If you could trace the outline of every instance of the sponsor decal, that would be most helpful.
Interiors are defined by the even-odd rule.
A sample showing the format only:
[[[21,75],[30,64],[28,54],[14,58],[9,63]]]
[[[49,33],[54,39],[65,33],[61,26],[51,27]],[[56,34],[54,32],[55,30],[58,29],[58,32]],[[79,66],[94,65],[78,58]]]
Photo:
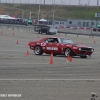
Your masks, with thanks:
[[[58,50],[58,48],[56,47],[46,47],[47,50]]]

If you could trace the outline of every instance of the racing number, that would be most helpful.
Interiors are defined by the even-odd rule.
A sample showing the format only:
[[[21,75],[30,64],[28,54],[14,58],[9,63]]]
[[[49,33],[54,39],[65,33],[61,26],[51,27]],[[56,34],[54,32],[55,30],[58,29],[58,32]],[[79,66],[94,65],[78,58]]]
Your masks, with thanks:
[[[45,46],[47,44],[45,43],[41,43],[41,46]]]

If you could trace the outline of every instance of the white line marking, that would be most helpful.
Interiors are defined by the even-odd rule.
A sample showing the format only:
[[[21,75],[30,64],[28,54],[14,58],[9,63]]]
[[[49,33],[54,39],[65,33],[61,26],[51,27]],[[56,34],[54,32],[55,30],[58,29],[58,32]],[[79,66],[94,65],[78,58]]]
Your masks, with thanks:
[[[9,51],[14,52],[26,52],[24,50],[0,50],[1,52],[4,51],[3,52],[8,51],[11,52]]]
[[[24,62],[26,63],[18,62],[12,63],[14,62],[10,63],[7,63],[7,65],[11,65],[20,64],[31,64],[29,65],[34,64],[40,64],[38,65],[43,64],[41,65],[50,64],[48,63],[38,63],[32,62],[28,63]],[[0,64],[5,64],[1,62],[0,62]]]
[[[100,81],[100,79],[0,79],[0,81]]]

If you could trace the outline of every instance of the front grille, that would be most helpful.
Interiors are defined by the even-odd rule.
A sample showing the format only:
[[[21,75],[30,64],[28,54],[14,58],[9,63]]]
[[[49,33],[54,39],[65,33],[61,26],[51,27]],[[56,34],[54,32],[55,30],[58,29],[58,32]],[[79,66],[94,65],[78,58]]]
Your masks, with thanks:
[[[89,48],[81,48],[81,51],[91,51],[93,49]]]

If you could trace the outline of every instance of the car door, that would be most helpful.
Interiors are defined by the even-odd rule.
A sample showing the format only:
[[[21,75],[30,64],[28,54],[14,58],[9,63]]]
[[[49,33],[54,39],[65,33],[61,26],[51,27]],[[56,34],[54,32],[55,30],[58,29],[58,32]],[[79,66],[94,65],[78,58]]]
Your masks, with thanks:
[[[45,48],[45,53],[48,53],[51,54],[49,53],[58,54],[60,51],[59,43],[55,41],[55,38],[49,38],[44,42],[46,43]]]

